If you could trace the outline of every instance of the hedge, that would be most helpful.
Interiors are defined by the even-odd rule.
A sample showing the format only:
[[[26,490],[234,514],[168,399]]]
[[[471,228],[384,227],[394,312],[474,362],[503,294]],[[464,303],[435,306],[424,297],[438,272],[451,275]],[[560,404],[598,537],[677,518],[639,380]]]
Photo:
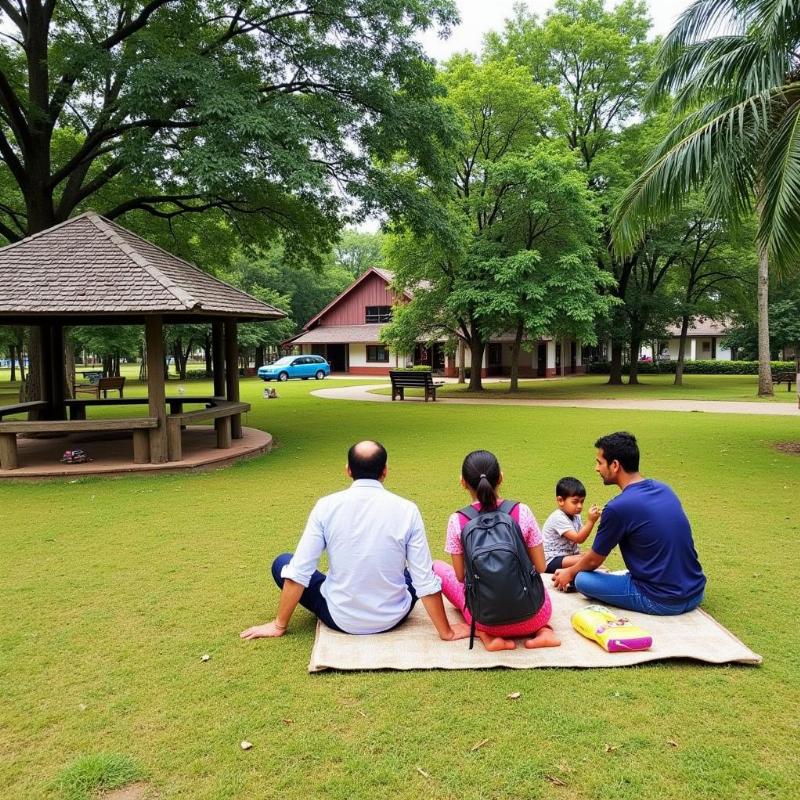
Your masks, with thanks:
[[[754,375],[758,374],[758,361],[687,360],[684,364],[684,374],[717,374]],[[638,374],[675,374],[677,365],[677,360],[654,362],[638,362]],[[796,368],[795,361],[771,361],[772,373],[789,371],[794,372]],[[610,374],[610,362],[595,362],[587,365],[587,372],[591,374]],[[630,370],[630,365],[626,363],[623,367],[623,373],[628,374]]]

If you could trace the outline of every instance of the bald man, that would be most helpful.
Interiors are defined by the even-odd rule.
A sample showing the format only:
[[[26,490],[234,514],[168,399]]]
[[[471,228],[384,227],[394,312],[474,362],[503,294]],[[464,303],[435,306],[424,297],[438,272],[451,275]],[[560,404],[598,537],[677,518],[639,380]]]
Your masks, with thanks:
[[[244,640],[282,636],[287,630],[298,602],[333,629],[350,634],[374,634],[392,629],[404,621],[419,598],[442,640],[466,638],[470,628],[464,623],[449,623],[443,607],[439,578],[432,572],[432,561],[421,516],[415,504],[386,490],[383,485],[387,474],[387,452],[380,443],[364,440],[349,449],[346,472],[353,482],[347,489],[322,498],[314,506],[295,553],[280,555],[272,564],[272,574],[281,591],[277,616],[270,622],[252,627],[239,634]],[[316,569],[322,551],[327,551],[329,567],[327,576]]]

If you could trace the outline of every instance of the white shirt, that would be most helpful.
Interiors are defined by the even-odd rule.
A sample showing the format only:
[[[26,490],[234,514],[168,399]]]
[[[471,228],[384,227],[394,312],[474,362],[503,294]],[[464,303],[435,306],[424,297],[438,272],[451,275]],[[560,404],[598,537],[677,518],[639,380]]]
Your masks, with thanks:
[[[409,611],[411,600],[403,572],[407,566],[418,597],[434,594],[442,589],[439,578],[433,574],[431,556],[420,512],[415,504],[386,490],[379,480],[358,479],[348,489],[320,498],[311,512],[306,527],[291,561],[283,569],[281,575],[307,587],[323,551],[328,551],[329,572],[321,588],[332,618],[343,631],[355,634],[367,634],[385,631],[400,622]]]

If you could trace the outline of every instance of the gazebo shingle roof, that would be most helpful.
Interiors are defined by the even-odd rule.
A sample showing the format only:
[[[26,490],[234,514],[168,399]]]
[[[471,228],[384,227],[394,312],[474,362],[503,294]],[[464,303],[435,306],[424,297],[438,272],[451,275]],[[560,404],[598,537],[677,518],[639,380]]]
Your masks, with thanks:
[[[76,315],[85,316],[162,314],[170,318],[185,318],[187,322],[215,316],[266,320],[284,318],[285,313],[246,294],[93,212],[88,212],[47,230],[0,249],[0,318],[28,315]]]

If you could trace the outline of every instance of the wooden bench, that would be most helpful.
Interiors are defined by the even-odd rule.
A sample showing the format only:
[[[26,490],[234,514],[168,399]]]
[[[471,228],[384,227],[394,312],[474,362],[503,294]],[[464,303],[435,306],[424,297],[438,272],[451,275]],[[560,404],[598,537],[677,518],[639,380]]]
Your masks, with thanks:
[[[430,397],[435,403],[436,397],[436,389],[445,384],[442,382],[434,382],[430,371],[410,371],[394,370],[389,372],[392,389],[392,402],[398,397],[404,401],[404,390],[407,388],[419,388],[424,389],[425,403]]]
[[[137,397],[135,398],[95,398],[91,399],[73,398],[65,400],[65,405],[69,410],[71,419],[76,420],[86,419],[86,407],[98,407],[132,405],[147,405],[150,400],[146,397]],[[180,395],[165,398],[170,413],[182,413],[184,404],[204,404],[211,406],[224,401],[224,398],[208,396],[192,396]]]
[[[123,392],[125,381],[125,377],[101,377],[96,383],[82,384],[75,387],[75,393],[92,394],[98,399],[100,398],[100,393],[103,392],[103,398],[107,398],[108,391],[118,391],[120,399],[124,397]]]
[[[205,409],[170,414],[167,418],[168,461],[182,461],[182,443],[181,428],[189,423],[201,420],[213,419],[217,440],[217,448],[224,449],[230,448],[232,444],[231,418],[235,415],[247,412],[252,408],[249,403],[237,402],[217,399],[217,403]]]
[[[785,381],[787,384],[787,391],[791,391],[792,384],[796,382],[797,376],[795,372],[791,371],[782,371],[780,372],[773,373],[773,382],[779,385]]]
[[[28,412],[45,407],[48,404],[44,401],[27,401],[10,405],[0,406],[0,423],[3,416]]]
[[[158,427],[158,417],[142,417],[141,418],[86,420],[48,420],[0,422],[0,470],[11,470],[19,468],[16,435],[22,433],[63,433],[131,430],[133,434],[133,463],[147,463],[149,459],[149,436],[148,431]]]

